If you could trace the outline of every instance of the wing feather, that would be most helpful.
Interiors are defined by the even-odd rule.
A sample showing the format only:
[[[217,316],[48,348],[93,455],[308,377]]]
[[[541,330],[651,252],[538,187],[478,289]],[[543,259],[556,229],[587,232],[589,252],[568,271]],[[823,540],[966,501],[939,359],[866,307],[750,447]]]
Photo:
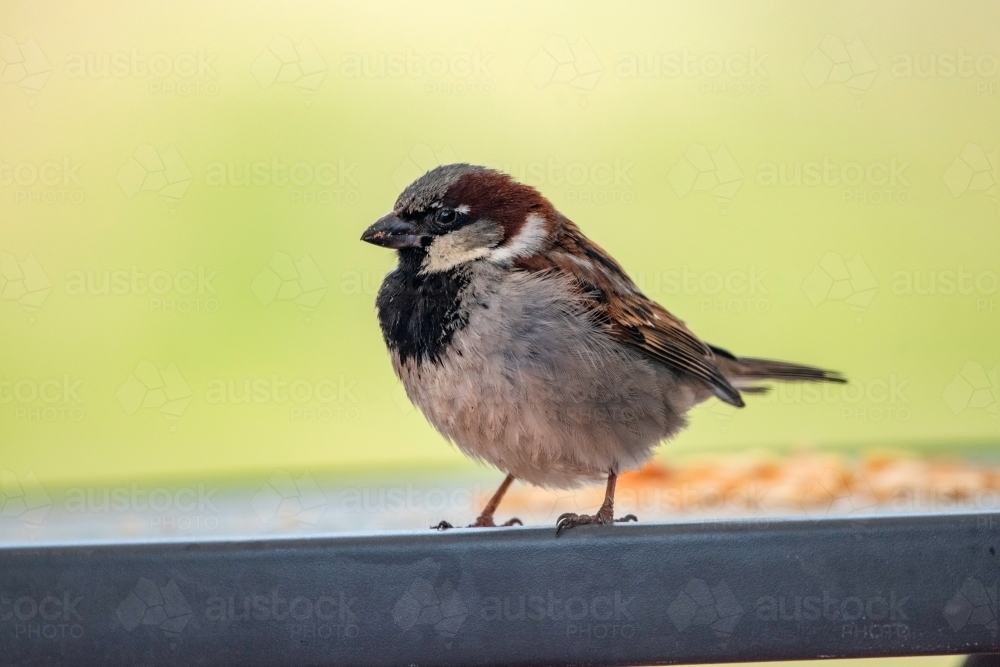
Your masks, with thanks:
[[[580,291],[596,322],[607,329],[608,333],[619,341],[680,372],[701,380],[721,399],[740,408],[744,404],[739,393],[719,370],[712,348],[695,336],[682,321],[655,302],[643,295],[617,262],[588,238],[569,219],[561,218],[552,245],[546,252],[517,260],[514,265],[521,270],[552,272],[570,277]]]

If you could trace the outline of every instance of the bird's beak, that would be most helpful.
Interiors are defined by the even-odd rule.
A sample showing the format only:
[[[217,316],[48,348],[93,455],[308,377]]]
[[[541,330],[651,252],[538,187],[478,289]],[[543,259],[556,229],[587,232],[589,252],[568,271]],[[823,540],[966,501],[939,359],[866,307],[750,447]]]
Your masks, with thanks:
[[[361,240],[379,246],[395,249],[423,247],[423,243],[427,236],[422,235],[415,224],[401,219],[392,212],[381,218],[368,228],[361,236]]]

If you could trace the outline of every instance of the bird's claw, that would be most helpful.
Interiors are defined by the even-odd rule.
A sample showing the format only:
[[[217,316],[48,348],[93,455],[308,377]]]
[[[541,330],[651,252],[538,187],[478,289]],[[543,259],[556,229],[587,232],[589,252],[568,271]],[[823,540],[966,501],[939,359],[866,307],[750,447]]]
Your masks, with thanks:
[[[481,516],[477,518],[475,523],[469,525],[470,528],[489,527],[497,527],[493,520],[492,516],[485,517]],[[500,525],[504,527],[509,527],[515,525],[524,525],[519,518],[512,518]]]
[[[613,515],[600,512],[594,515],[582,515],[570,512],[568,512],[559,516],[557,520],[557,537],[564,530],[578,526],[595,524],[602,525],[610,525],[617,522],[639,521],[635,515],[631,514],[615,519]]]
[[[496,527],[492,517],[487,517],[479,516],[475,523],[468,525],[469,528]],[[454,528],[452,524],[446,520],[442,520],[438,524],[430,526],[431,529],[442,531]],[[524,525],[519,518],[512,518],[502,524],[503,527],[508,527],[516,525]]]

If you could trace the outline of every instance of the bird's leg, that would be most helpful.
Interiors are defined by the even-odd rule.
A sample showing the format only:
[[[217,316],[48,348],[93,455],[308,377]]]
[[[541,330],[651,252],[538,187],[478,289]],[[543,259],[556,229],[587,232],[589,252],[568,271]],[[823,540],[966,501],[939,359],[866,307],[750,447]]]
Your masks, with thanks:
[[[509,473],[498,489],[484,508],[475,523],[469,525],[468,527],[495,527],[493,516],[500,502],[514,480],[514,476]],[[444,530],[454,527],[446,521],[442,521],[432,528],[439,530]],[[515,517],[502,524],[504,526],[523,525],[521,521]]]
[[[513,475],[509,474],[507,476],[474,523],[468,527],[495,527],[493,516],[497,508],[503,497],[515,479]],[[515,517],[502,524],[504,526],[523,525],[521,521]]]
[[[614,518],[614,497],[617,478],[617,474],[611,469],[608,479],[605,498],[601,507],[595,515],[580,515],[573,513],[564,513],[557,520],[557,537],[563,530],[577,526],[591,524],[609,525],[617,522],[638,521],[637,516],[630,514],[617,519]]]

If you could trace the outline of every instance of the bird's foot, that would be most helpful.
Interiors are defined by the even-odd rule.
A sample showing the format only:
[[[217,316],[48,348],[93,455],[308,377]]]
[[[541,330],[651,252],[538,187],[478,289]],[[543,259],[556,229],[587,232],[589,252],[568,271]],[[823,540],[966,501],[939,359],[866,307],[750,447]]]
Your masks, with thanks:
[[[557,536],[564,530],[578,526],[595,524],[600,525],[610,525],[616,522],[638,521],[637,517],[632,513],[616,519],[611,512],[600,511],[594,515],[582,515],[574,513],[565,513],[559,516],[557,520]]]
[[[471,528],[490,527],[497,527],[491,516],[481,516],[477,518],[476,522],[467,526]],[[450,529],[455,527],[452,524],[443,520],[430,528],[440,531]],[[524,525],[519,518],[512,518],[500,525],[506,527],[517,525]]]

